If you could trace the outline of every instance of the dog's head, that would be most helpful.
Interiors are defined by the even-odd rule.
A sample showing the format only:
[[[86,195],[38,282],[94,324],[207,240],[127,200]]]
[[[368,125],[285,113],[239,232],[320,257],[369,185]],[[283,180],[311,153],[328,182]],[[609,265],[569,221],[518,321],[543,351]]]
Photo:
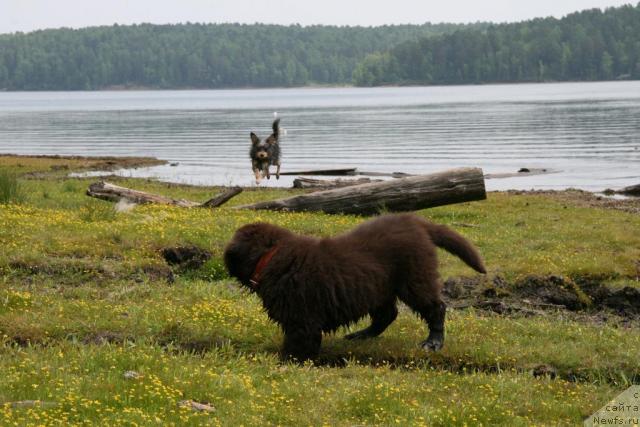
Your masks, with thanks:
[[[251,156],[252,159],[262,161],[266,161],[270,160],[271,156],[272,148],[272,144],[278,143],[271,136],[264,141],[261,141],[259,137],[253,132],[250,135],[252,143]]]
[[[280,119],[276,119],[272,124],[273,132],[267,139],[263,141],[253,132],[250,133],[250,137],[252,145],[250,155],[253,160],[263,161],[265,162],[271,160],[274,152],[273,147],[278,143],[279,135],[279,123]]]
[[[286,236],[291,233],[279,227],[265,223],[252,223],[239,228],[235,233],[231,240],[227,245],[224,252],[224,260],[227,270],[231,276],[236,278],[245,286],[250,287],[250,281],[260,258],[271,249],[277,245]]]

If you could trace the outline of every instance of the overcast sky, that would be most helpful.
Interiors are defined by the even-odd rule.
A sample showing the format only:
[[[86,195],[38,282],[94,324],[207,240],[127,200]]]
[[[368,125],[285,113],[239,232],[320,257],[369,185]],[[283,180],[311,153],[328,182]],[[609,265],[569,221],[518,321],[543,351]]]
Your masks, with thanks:
[[[191,22],[220,23],[224,22],[293,24],[370,25],[435,22],[516,21],[549,16],[561,17],[569,13],[587,8],[617,6],[632,2],[617,0],[394,0],[389,1],[375,0],[165,0],[0,0],[0,33],[50,28],[69,27],[77,28],[98,25],[127,24],[147,22],[154,23],[170,23]]]

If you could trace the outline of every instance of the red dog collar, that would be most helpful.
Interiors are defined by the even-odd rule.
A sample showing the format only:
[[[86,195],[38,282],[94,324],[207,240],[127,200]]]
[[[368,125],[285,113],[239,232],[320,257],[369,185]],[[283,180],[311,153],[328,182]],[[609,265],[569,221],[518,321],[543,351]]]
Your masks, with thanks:
[[[272,248],[263,255],[261,257],[258,262],[249,282],[254,290],[258,288],[260,279],[262,273],[278,250],[280,248],[277,246],[275,246]]]

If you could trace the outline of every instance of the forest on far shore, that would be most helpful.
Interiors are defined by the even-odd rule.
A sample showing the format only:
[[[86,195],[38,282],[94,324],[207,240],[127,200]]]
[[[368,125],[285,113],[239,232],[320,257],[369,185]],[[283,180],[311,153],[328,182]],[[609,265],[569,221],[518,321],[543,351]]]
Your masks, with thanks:
[[[622,79],[640,79],[640,3],[604,10],[594,9],[573,13],[561,19],[545,18],[510,24],[447,24],[395,25],[376,27],[298,26],[220,24],[136,25],[46,30],[0,35],[0,90],[92,90],[139,87],[165,89],[195,88],[284,87],[315,85],[349,85],[458,84],[498,82],[575,81]]]
[[[550,81],[585,81],[623,79],[640,79],[640,2],[635,7],[630,5],[605,10],[593,9],[568,15],[562,19],[546,18],[511,24],[492,25],[481,29],[461,29],[452,33],[405,42],[387,51],[370,54],[358,64],[353,74],[354,84],[369,86],[389,84],[453,84]]]

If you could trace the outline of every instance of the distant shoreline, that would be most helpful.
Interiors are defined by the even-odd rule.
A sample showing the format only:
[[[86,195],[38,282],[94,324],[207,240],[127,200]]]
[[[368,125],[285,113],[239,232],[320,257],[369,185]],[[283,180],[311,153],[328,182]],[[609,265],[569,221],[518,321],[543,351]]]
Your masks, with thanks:
[[[87,92],[135,92],[158,91],[231,91],[254,90],[276,90],[299,89],[364,89],[387,88],[404,88],[445,87],[468,86],[466,87],[487,86],[526,85],[560,84],[579,83],[606,83],[635,82],[640,81],[640,79],[627,78],[623,79],[603,80],[567,80],[557,81],[553,80],[545,81],[516,81],[494,82],[466,83],[453,83],[449,84],[445,83],[435,84],[390,84],[370,86],[360,86],[345,84],[339,85],[321,84],[317,84],[298,86],[249,86],[227,87],[213,87],[209,88],[189,87],[164,88],[147,86],[138,86],[116,85],[98,89],[59,90],[55,89],[47,90],[9,90],[5,88],[0,88],[0,93],[25,93],[72,92],[76,93]]]

